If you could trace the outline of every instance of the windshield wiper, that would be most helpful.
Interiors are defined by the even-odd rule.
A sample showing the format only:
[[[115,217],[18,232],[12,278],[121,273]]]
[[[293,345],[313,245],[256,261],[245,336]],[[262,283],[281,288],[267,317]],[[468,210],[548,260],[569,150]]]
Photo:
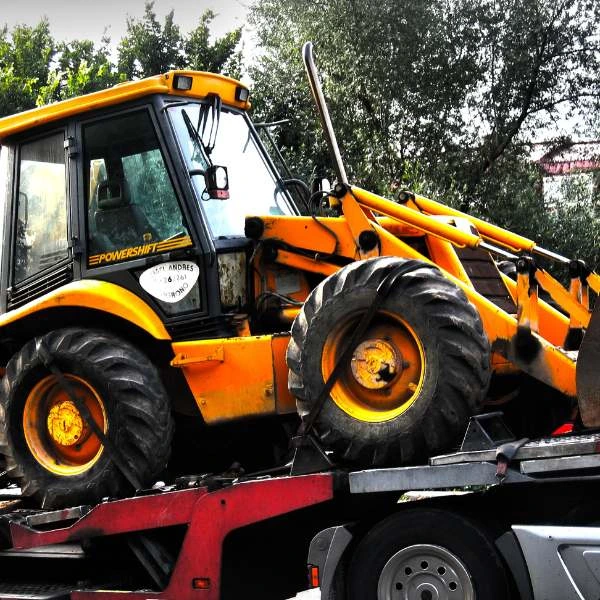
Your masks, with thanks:
[[[204,144],[204,148],[209,156],[215,146],[219,125],[222,106],[222,100],[218,95],[212,94],[209,96],[210,100],[210,104],[202,104],[199,112],[198,123],[196,130],[196,135],[200,130],[201,126],[202,128],[200,136],[204,140],[204,135],[208,122],[210,112],[211,118],[211,124],[207,142]]]
[[[203,165],[204,169],[207,169],[211,163],[208,157],[208,153],[197,130],[192,123],[190,118],[185,109],[182,109],[182,116],[188,132],[188,134],[194,146],[194,151],[191,160],[194,162],[199,162]],[[191,175],[200,174],[205,172],[197,169],[193,169],[189,171]]]

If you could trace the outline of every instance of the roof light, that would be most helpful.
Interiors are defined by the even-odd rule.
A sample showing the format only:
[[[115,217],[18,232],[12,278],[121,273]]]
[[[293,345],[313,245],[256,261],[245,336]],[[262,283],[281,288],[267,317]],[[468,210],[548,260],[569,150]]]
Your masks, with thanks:
[[[187,91],[192,88],[193,80],[192,76],[179,75],[175,75],[174,78],[173,85],[174,89],[182,91]]]
[[[235,95],[235,99],[240,102],[247,102],[249,97],[249,91],[246,87],[237,86],[236,89]]]

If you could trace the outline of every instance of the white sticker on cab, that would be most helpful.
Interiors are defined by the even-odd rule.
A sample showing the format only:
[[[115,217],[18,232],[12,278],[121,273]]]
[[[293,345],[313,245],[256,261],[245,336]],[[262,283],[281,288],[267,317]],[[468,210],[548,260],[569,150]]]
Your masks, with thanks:
[[[172,261],[156,265],[144,271],[141,275],[139,281],[142,288],[149,294],[159,300],[169,303],[175,303],[185,298],[192,289],[199,276],[199,267],[194,263],[190,261]]]

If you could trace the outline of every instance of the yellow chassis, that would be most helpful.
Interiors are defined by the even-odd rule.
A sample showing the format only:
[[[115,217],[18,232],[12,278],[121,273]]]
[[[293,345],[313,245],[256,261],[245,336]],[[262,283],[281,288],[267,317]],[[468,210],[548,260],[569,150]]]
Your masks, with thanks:
[[[274,263],[299,272],[328,276],[340,268],[340,258],[350,261],[388,255],[433,262],[462,289],[479,313],[494,353],[493,367],[496,371],[517,368],[569,396],[577,396],[574,355],[561,348],[570,328],[587,328],[591,314],[588,304],[589,288],[600,292],[600,278],[593,272],[582,278],[573,278],[569,291],[542,269],[519,273],[516,282],[503,275],[504,284],[517,308],[515,315],[507,313],[475,290],[456,253],[455,247],[479,248],[491,243],[515,253],[536,251],[535,242],[417,195],[402,206],[361,189],[348,187],[340,200],[343,217],[300,217],[276,216],[258,217],[263,227],[258,243],[282,243],[274,258]],[[18,324],[23,318],[41,316],[45,311],[59,307],[93,308],[128,321],[157,339],[171,344],[174,354],[171,366],[181,369],[205,421],[211,423],[262,415],[295,412],[295,403],[288,391],[285,358],[288,334],[252,336],[247,328],[236,338],[180,342],[173,342],[155,312],[139,298],[114,284],[89,280],[74,282],[0,318],[0,327]],[[517,349],[518,330],[525,331],[536,342],[537,352],[523,356]],[[253,267],[271,287],[273,265],[261,260],[261,252],[256,252]],[[548,292],[570,317],[566,316],[538,298],[538,285]],[[370,250],[360,249],[359,238],[364,231],[373,231],[378,243]],[[407,242],[416,236],[425,238],[430,259],[417,251]],[[305,282],[304,287],[294,297],[304,301],[310,290]],[[289,321],[298,311],[290,307],[284,312]]]
[[[584,278],[574,277],[568,291],[546,271],[538,267],[531,272],[519,272],[516,282],[502,274],[502,279],[517,308],[515,315],[507,313],[475,290],[457,255],[455,248],[497,248],[500,252],[531,253],[539,249],[533,241],[420,196],[411,197],[406,204],[398,204],[356,187],[348,187],[340,201],[343,217],[333,218],[289,217],[279,216],[259,217],[264,227],[260,242],[280,242],[282,247],[276,252],[275,262],[293,269],[328,275],[340,268],[330,257],[334,256],[357,260],[389,255],[432,262],[442,269],[445,275],[462,289],[480,314],[484,328],[495,353],[494,368],[501,369],[508,362],[524,372],[569,396],[577,396],[574,354],[564,351],[562,347],[570,328],[586,328],[592,315],[588,304],[589,288],[600,291],[600,278],[594,273],[588,273]],[[430,257],[424,256],[405,241],[412,236],[424,236]],[[520,352],[517,343],[518,332],[531,337],[536,351],[527,353]],[[378,242],[371,250],[361,250],[359,238],[366,231],[374,232]],[[570,316],[566,316],[538,298],[538,284]]]

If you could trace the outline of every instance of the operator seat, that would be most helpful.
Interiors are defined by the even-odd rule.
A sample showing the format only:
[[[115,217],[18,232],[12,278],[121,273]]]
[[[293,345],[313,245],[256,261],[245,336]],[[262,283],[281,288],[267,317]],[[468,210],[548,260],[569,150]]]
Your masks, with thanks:
[[[159,241],[156,232],[139,206],[131,202],[127,181],[123,179],[107,179],[98,183],[96,194],[97,208],[94,216],[95,228],[94,236],[99,244],[108,247],[101,250],[114,250]]]

